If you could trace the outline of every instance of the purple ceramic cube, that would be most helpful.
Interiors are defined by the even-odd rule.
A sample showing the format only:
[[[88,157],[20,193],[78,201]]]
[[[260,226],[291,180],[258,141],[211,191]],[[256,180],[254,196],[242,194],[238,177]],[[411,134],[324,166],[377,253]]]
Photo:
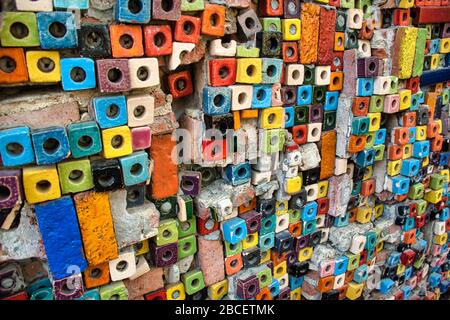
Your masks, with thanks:
[[[186,171],[181,174],[181,178],[180,187],[184,194],[187,195],[192,196],[196,196],[200,193],[201,185],[201,172],[191,171]]]
[[[54,280],[53,282],[54,300],[73,300],[80,297],[84,294],[82,275],[83,274],[79,273],[59,280]]]
[[[296,104],[296,87],[292,86],[283,86],[281,89],[281,96],[283,104],[283,105],[287,105],[291,106]]]
[[[320,105],[311,105],[309,108],[309,123],[321,123],[323,119],[323,107]]]
[[[181,0],[152,0],[152,19],[173,21],[177,21],[181,15]]]
[[[155,267],[164,267],[169,266],[177,262],[178,256],[178,243],[173,243],[161,246],[156,246],[156,244],[152,242],[150,245],[150,250],[152,262]]]
[[[257,276],[253,275],[245,279],[238,279],[237,282],[237,286],[236,293],[238,297],[245,300],[253,298],[258,294],[260,290],[259,285],[259,280]]]
[[[286,263],[288,268],[297,261],[298,253],[297,253],[294,251],[290,251],[286,253]]]
[[[261,226],[261,222],[262,216],[259,212],[253,210],[246,213],[240,215],[241,219],[245,220],[247,228],[247,234],[251,234],[259,231]]]
[[[0,171],[0,209],[8,209],[12,208],[21,201],[21,188],[20,190],[21,170],[6,170],[4,171]]]
[[[131,91],[130,79],[130,75],[128,63],[128,59],[106,59],[102,60],[96,60],[98,82],[99,88],[102,93],[110,93],[127,91]]]
[[[309,244],[309,235],[304,235],[306,236],[301,236],[296,238],[295,241],[295,251],[298,252],[302,249],[308,246]]]
[[[288,287],[281,289],[278,295],[278,296],[277,300],[290,300],[290,288]]]

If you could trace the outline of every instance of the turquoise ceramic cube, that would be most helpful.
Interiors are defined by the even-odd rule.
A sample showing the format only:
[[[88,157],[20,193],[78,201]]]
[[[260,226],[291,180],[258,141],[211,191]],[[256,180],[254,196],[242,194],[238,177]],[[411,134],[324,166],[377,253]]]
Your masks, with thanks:
[[[282,75],[283,61],[282,59],[268,58],[262,58],[262,83],[268,84],[272,84],[280,82],[281,76]]]
[[[102,144],[100,134],[100,130],[96,122],[92,121],[88,121],[86,122],[73,123],[68,126],[68,135],[71,152],[74,158],[80,158],[93,155],[101,152],[102,148]]]
[[[0,156],[1,162],[3,166],[19,166],[34,163],[35,159],[31,139],[30,132],[29,128],[24,126],[0,131]]]
[[[65,49],[76,48],[78,45],[78,39],[75,18],[74,14],[70,12],[39,12],[37,15],[38,28],[40,41],[42,49]]]
[[[134,185],[145,182],[149,179],[149,161],[147,153],[144,151],[140,151],[127,156],[123,157],[119,159],[122,170],[123,179],[125,186],[129,186]]]

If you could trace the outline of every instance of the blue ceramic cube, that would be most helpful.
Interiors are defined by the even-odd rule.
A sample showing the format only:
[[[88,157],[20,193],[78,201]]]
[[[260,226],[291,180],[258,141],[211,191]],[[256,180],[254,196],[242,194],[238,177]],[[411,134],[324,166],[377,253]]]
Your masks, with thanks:
[[[421,168],[421,164],[419,159],[411,158],[407,159],[403,159],[402,162],[401,169],[400,173],[405,176],[412,177],[416,176]]]
[[[290,128],[294,126],[294,107],[290,106],[289,107],[285,107],[284,110],[285,115],[284,128]]]
[[[100,295],[97,289],[92,289],[88,291],[85,291],[82,297],[75,299],[76,300],[101,300]]]
[[[426,141],[418,141],[413,143],[413,157],[422,159],[427,157],[429,154],[430,148],[430,144],[429,140],[424,140]]]
[[[306,203],[302,209],[301,210],[301,217],[302,221],[310,221],[315,220],[315,219],[317,215],[318,206],[317,202],[313,201]]]
[[[365,264],[364,264],[360,266],[354,271],[354,274],[353,281],[357,283],[362,283],[366,281],[368,277],[368,266]]]
[[[430,41],[429,50],[428,54],[430,55],[439,53],[440,39],[438,38],[436,39],[431,39]]]
[[[115,19],[121,22],[132,23],[146,24],[150,21],[151,15],[151,0],[141,0],[137,1],[131,0],[117,0],[115,8]]]
[[[276,226],[276,216],[277,215],[273,214],[266,217],[263,217],[261,221],[261,226],[259,232],[260,235],[263,235],[271,232],[275,232]]]
[[[408,143],[414,143],[416,140],[416,131],[417,131],[416,127],[412,127],[408,128],[408,137],[409,135]]]
[[[42,49],[69,49],[76,48],[78,45],[77,28],[74,14],[70,12],[55,11],[53,12],[39,12],[36,14],[40,41]]]
[[[254,109],[268,108],[271,106],[272,98],[272,87],[267,85],[254,85],[253,88],[253,95],[252,99],[251,108]]]
[[[101,129],[104,129],[126,125],[128,120],[127,115],[127,107],[126,100],[125,96],[109,96],[107,97],[98,97],[94,98],[92,102],[93,108],[93,117],[98,124]]]
[[[438,286],[441,280],[441,276],[442,277],[440,273],[431,273],[428,278],[429,286],[433,288]]]
[[[305,85],[303,86],[299,86],[297,90],[297,105],[300,106],[312,104],[313,93],[313,89],[311,85]]]
[[[409,190],[410,180],[410,179],[401,175],[398,175],[394,177],[390,177],[389,179],[392,185],[391,192],[397,195],[402,195],[407,194]]]
[[[335,259],[334,275],[336,276],[344,273],[347,271],[348,261],[349,260],[347,256],[340,256]]]
[[[412,94],[411,97],[411,102],[410,111],[417,111],[419,110],[420,102],[419,103],[420,98],[418,94]]]
[[[377,241],[377,237],[376,233],[371,231],[366,233],[366,239],[365,248],[368,249],[373,249],[376,247]]]
[[[338,106],[339,94],[339,92],[337,91],[327,91],[325,97],[324,111],[336,111]]]
[[[278,280],[274,279],[273,279],[272,283],[269,285],[268,286],[270,293],[271,297],[274,298],[279,295],[280,289],[280,285]]]
[[[353,183],[352,196],[355,196],[359,194],[361,190],[362,181],[358,180],[358,181],[355,182],[355,180]]]
[[[205,114],[210,115],[221,115],[229,113],[231,108],[231,89],[228,87],[203,87],[203,110]]]
[[[279,83],[281,78],[283,67],[283,61],[282,59],[270,58],[262,58],[262,83],[267,84],[272,84]]]
[[[304,278],[303,276],[299,277],[297,277],[290,275],[289,278],[289,286],[291,290],[294,290],[302,286],[302,285]]]
[[[236,244],[246,238],[247,234],[247,229],[245,221],[245,220],[242,219],[237,217],[223,222],[222,225],[222,231],[224,240],[229,242],[232,244]]]
[[[333,225],[333,226],[338,227],[344,227],[348,225],[349,223],[349,214],[347,211],[345,215],[342,215],[334,218]]]
[[[28,127],[23,126],[9,129],[1,130],[0,133],[0,157],[2,165],[6,167],[11,167],[24,165],[34,163],[35,159],[34,153],[31,140],[30,131]]]
[[[380,281],[380,287],[379,289],[382,294],[388,294],[392,289],[394,285],[395,284],[393,280],[389,278],[385,278]]]
[[[259,240],[258,245],[261,251],[266,251],[270,249],[274,246],[275,241],[274,239],[275,233],[273,232],[269,232],[269,233],[262,235],[259,236]]]
[[[46,165],[58,163],[66,158],[70,155],[70,148],[67,134],[64,127],[49,127],[47,128],[39,129],[32,131],[32,139],[35,152],[36,162],[39,165]]]
[[[239,164],[235,165],[228,165],[225,169],[225,173],[224,178],[234,186],[242,184],[247,182],[250,181],[251,175],[251,168],[249,162]]]
[[[55,8],[72,9],[80,9],[85,10],[89,9],[89,0],[54,0],[54,6]]]
[[[384,144],[386,139],[386,128],[383,128],[378,130],[377,129],[374,143],[374,145],[377,145]]]
[[[64,90],[68,91],[83,90],[96,88],[96,83],[95,64],[93,59],[87,58],[66,58],[61,60],[61,74],[62,86]]]
[[[135,184],[143,183],[149,179],[149,163],[148,154],[144,151],[140,151],[121,158],[120,157],[119,162],[121,166],[124,184],[126,186],[137,185]]]
[[[365,97],[369,97],[373,95],[373,78],[358,78],[357,81],[357,96]]]
[[[74,158],[80,158],[90,156],[101,152],[102,148],[102,143],[100,135],[100,130],[96,122],[92,121],[88,121],[86,122],[81,122],[69,124],[67,129],[68,131],[68,136],[71,153]]]

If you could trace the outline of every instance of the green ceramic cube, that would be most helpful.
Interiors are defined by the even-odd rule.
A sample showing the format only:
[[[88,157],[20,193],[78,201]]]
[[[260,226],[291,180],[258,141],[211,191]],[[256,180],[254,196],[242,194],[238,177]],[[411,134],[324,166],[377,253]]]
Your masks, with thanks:
[[[158,229],[158,233],[155,239],[156,245],[159,246],[177,242],[178,238],[178,234],[177,221],[174,219],[169,219],[165,220],[161,220]]]
[[[365,149],[372,149],[374,146],[375,141],[377,133],[378,132],[368,132],[370,133],[366,134],[366,140]]]
[[[193,216],[193,199],[188,195],[181,195],[180,197],[182,198],[183,202],[185,205],[186,214],[187,220],[191,219]]]
[[[294,210],[292,209],[288,211],[289,215],[289,224],[292,224],[300,221],[301,215],[301,211],[299,210]]]
[[[356,0],[356,4],[355,7],[362,10],[363,12],[363,18],[366,19],[370,18],[372,14],[373,11],[371,5],[371,0]]]
[[[201,290],[205,287],[203,275],[201,271],[199,270],[193,270],[191,271],[186,273],[181,276],[183,284],[184,284],[186,293],[189,295],[192,295]]]
[[[191,235],[186,237],[178,239],[178,259],[182,259],[188,256],[193,255],[197,252],[197,246],[196,237],[195,235]]]
[[[336,111],[324,111],[324,114],[323,129],[321,130],[326,131],[331,130],[335,128],[336,126]]]
[[[263,31],[276,32],[282,32],[281,25],[281,20],[280,18],[272,17],[266,17],[262,19]]]
[[[71,150],[72,157],[76,158],[80,158],[90,156],[94,154],[100,153],[102,150],[102,141],[100,135],[100,129],[95,121],[88,121],[84,122],[79,122],[70,124],[67,129],[68,133],[68,137]]]
[[[421,267],[425,260],[425,255],[421,255],[420,258],[416,258],[413,264],[413,266],[417,269],[419,269]]]
[[[443,188],[445,180],[443,175],[435,173],[437,174],[431,174],[430,187],[433,190],[439,190]]]
[[[35,47],[40,45],[39,34],[38,32],[36,15],[31,12],[5,12],[3,15],[3,24],[0,30],[0,38],[1,46],[6,47]]]
[[[417,208],[417,215],[420,215],[418,216],[425,214],[428,203],[428,202],[422,199],[418,199],[420,200],[416,200]]]
[[[341,0],[340,2],[340,6],[341,8],[350,9],[355,7],[355,0]]]
[[[449,103],[450,101],[450,89],[448,88],[447,88],[442,91],[442,104],[444,104],[444,105]]]
[[[225,255],[228,257],[242,252],[242,242],[240,242],[236,244],[232,244],[226,241],[224,241],[225,247]]]
[[[409,187],[408,197],[413,200],[419,199],[423,198],[424,194],[424,185],[421,183],[417,183]]]
[[[262,131],[261,143],[261,147],[264,153],[273,153],[282,151],[284,146],[285,138],[285,130],[283,129],[273,129],[271,130],[260,130],[261,133]]]
[[[375,159],[373,160],[378,161],[383,160],[384,156],[385,146],[384,144],[380,145],[372,146],[375,151]]]
[[[128,291],[126,287],[122,281],[116,281],[104,286],[100,287],[99,291],[101,299],[102,300],[128,300]]]
[[[181,3],[181,11],[200,11],[204,10],[204,0],[182,0]]]
[[[383,112],[384,104],[384,96],[378,95],[374,95],[370,97],[369,108],[369,112],[374,113],[378,113]]]
[[[59,177],[61,188],[63,194],[83,192],[92,189],[94,186],[90,162],[90,161],[86,159],[82,160],[64,162],[57,164]]]
[[[271,284],[272,282],[272,273],[270,268],[268,267],[266,267],[257,273],[257,275],[259,282],[259,287],[262,288],[263,288]]]
[[[351,254],[347,255],[348,259],[348,265],[347,270],[354,270],[358,268],[359,266],[360,255],[358,254]]]
[[[390,90],[389,92],[390,94],[394,94],[398,92],[398,77],[394,76],[389,77],[391,78]]]
[[[260,49],[256,47],[248,47],[244,45],[238,45],[237,47],[237,51],[236,55],[237,57],[250,58],[258,58]]]
[[[187,236],[192,235],[196,233],[196,221],[195,217],[191,217],[193,218],[186,220],[188,221],[180,221],[178,224],[178,234],[179,238],[183,238]]]

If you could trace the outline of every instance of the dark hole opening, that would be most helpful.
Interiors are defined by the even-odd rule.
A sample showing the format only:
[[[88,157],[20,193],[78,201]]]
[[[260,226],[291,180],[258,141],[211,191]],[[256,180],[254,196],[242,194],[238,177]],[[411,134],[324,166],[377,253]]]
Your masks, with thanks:
[[[22,39],[26,38],[29,34],[29,30],[27,26],[23,23],[21,22],[16,22],[12,24],[10,28],[10,32],[13,37],[17,39]]]
[[[67,30],[66,26],[63,23],[56,21],[52,23],[51,23],[49,27],[49,31],[52,36],[56,38],[62,38],[66,35],[67,31]]]
[[[73,67],[70,73],[70,77],[73,81],[78,83],[83,82],[86,78],[86,71],[79,67]]]
[[[0,58],[0,70],[4,72],[5,73],[11,73],[15,71],[17,67],[16,61],[10,57],[5,56]]]

